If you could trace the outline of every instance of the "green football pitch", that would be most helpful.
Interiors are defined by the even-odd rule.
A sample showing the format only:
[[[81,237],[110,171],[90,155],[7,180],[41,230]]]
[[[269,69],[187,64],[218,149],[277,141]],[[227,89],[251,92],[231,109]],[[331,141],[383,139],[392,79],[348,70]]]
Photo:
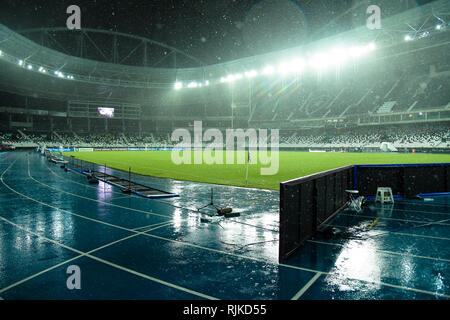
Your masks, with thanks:
[[[366,153],[342,153],[338,152],[322,153],[296,152],[279,152],[278,171],[275,175],[262,175],[260,168],[268,168],[270,164],[263,165],[255,159],[252,159],[248,168],[248,180],[246,185],[246,163],[236,164],[238,155],[234,154],[235,159],[234,164],[175,164],[172,160],[170,151],[99,151],[95,152],[65,152],[64,156],[73,156],[78,159],[95,163],[117,169],[128,171],[130,167],[132,173],[183,180],[267,189],[278,190],[280,182],[347,165],[356,164],[393,164],[416,163],[437,163],[450,162],[450,154],[436,154]],[[223,163],[227,163],[224,151]],[[275,162],[272,158],[272,166],[277,167]]]

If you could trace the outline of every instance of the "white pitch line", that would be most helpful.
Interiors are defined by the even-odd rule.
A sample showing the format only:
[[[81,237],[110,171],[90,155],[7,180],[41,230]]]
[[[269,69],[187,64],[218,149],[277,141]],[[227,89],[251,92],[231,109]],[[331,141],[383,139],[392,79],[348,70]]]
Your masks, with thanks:
[[[121,270],[152,281],[181,291],[186,292],[206,299],[215,300],[219,300],[216,298],[184,287],[182,287],[174,284],[133,270],[116,264],[98,257],[94,256],[90,254],[68,246],[54,240],[38,234],[31,231],[18,225],[11,221],[0,216],[0,219],[5,221],[9,223],[17,228],[34,235],[40,238],[71,251],[75,252],[83,256],[87,257]],[[128,237],[129,238],[138,235],[133,235]],[[116,243],[119,241],[124,241],[119,239]],[[6,290],[0,291],[2,292]]]
[[[291,299],[292,300],[298,300],[311,286],[323,273],[319,272],[317,272],[308,282],[305,286],[300,289]]]
[[[416,258],[431,260],[436,261],[450,262],[450,259],[439,258],[410,254],[402,253],[393,251],[381,250],[376,249],[375,251],[386,254],[405,256]],[[340,246],[342,247],[346,245],[342,244],[334,243],[320,241],[314,240],[306,240],[309,242],[321,244],[336,246]]]

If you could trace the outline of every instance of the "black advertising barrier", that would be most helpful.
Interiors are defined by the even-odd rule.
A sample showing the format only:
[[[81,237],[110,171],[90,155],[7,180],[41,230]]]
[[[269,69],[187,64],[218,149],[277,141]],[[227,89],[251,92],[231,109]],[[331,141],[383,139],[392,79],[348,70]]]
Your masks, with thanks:
[[[353,165],[326,171],[280,183],[280,212],[279,245],[279,262],[283,263],[307,240],[312,237],[319,227],[328,221],[346,207],[347,202],[346,189],[359,190],[359,195],[369,198],[375,197],[378,187],[391,187],[394,197],[413,197],[417,195],[445,195],[450,194],[450,163],[432,163],[430,164],[397,164],[375,165]]]
[[[406,197],[407,198],[422,194],[436,195],[443,193],[450,192],[450,163],[431,163],[429,164],[398,164],[376,165],[356,165],[354,177],[354,189],[359,190],[359,194],[366,197],[372,197],[376,195],[377,187],[390,187],[394,196]]]
[[[345,189],[352,189],[353,185],[353,171],[354,166],[346,166],[339,168],[326,171],[296,179],[280,183],[280,217],[279,240],[279,261],[282,263],[305,241],[309,239],[316,231],[319,226],[325,223],[346,206],[347,201],[345,193]]]

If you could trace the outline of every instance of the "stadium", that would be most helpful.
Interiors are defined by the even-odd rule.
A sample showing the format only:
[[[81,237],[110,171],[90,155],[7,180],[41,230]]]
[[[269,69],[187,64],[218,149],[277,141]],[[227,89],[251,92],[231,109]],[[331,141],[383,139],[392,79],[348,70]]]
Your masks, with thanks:
[[[365,0],[351,6],[363,12],[364,19],[347,30],[327,35],[350,11],[346,9],[324,26],[326,32],[300,44],[212,63],[186,50],[142,36],[113,30],[83,27],[73,30],[63,26],[15,29],[0,21],[0,271],[0,300],[448,300],[450,296],[450,237],[450,126],[449,1],[438,0],[400,10],[382,18],[380,28],[368,28]],[[289,9],[294,1],[258,1],[247,14],[249,18],[270,2]]]

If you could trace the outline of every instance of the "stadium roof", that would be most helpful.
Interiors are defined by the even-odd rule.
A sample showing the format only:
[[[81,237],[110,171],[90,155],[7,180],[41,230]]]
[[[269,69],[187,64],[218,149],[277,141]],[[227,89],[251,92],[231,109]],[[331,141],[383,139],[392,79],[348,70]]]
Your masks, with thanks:
[[[180,81],[188,82],[195,81],[213,83],[230,74],[239,73],[263,67],[268,64],[290,56],[309,54],[319,51],[326,51],[337,45],[341,46],[364,45],[375,42],[377,47],[389,47],[404,42],[406,34],[416,38],[424,37],[435,31],[436,25],[447,20],[450,9],[450,3],[445,0],[430,3],[382,20],[382,28],[378,30],[370,30],[364,26],[299,47],[241,59],[219,64],[190,68],[173,68],[139,67],[97,61],[71,56],[40,45],[0,24],[0,39],[1,61],[24,68],[31,72],[40,72],[45,71],[46,75],[70,81],[138,88],[172,88],[175,82]],[[439,32],[448,32],[446,28]]]

